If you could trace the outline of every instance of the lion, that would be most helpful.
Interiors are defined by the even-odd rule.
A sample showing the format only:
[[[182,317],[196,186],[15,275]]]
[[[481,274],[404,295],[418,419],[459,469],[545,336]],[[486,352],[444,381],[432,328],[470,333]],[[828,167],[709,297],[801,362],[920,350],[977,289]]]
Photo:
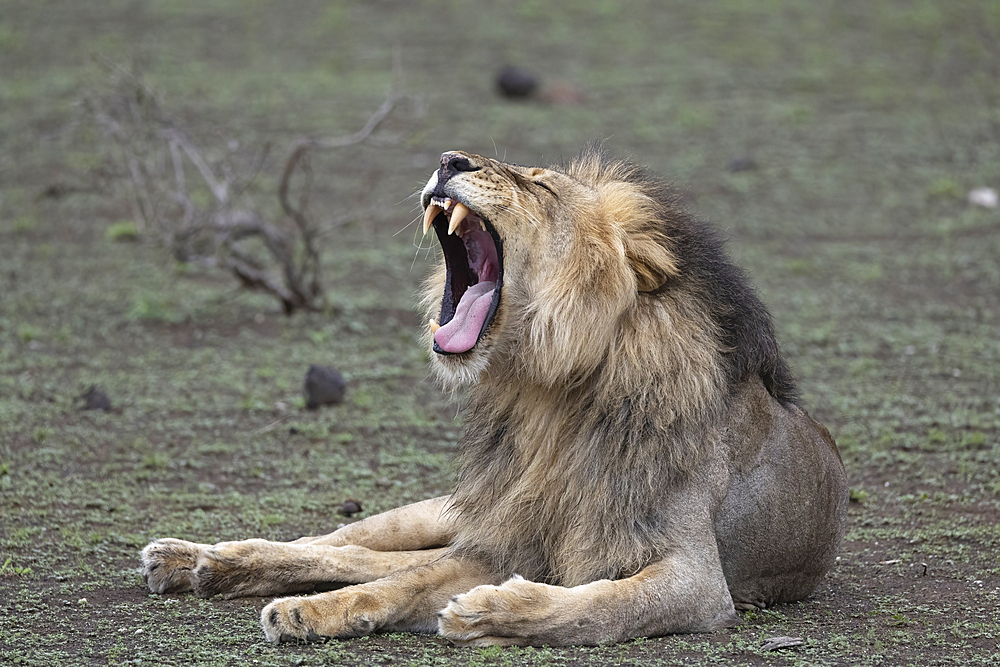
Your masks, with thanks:
[[[426,284],[426,337],[436,375],[446,387],[468,386],[458,475],[452,494],[402,507],[342,527],[331,534],[283,543],[256,539],[207,545],[172,539],[154,540],[141,553],[148,588],[159,594],[192,591],[199,596],[271,596],[322,590],[314,595],[277,598],[262,609],[261,623],[271,642],[354,637],[378,631],[437,632],[459,645],[578,645],[616,642],[636,637],[715,631],[738,623],[737,610],[804,599],[832,567],[845,529],[848,492],[845,470],[832,436],[801,408],[792,375],[781,355],[770,316],[743,273],[727,258],[718,234],[691,215],[663,182],[629,161],[611,158],[596,146],[562,167],[521,167],[465,152],[446,152],[422,193],[424,234],[433,228],[442,248],[440,266]]]

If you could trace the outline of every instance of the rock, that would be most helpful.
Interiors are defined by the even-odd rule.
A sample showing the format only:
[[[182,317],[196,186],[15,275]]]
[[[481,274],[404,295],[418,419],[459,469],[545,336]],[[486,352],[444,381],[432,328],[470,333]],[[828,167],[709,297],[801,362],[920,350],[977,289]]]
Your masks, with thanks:
[[[93,385],[80,397],[84,400],[83,410],[99,410],[107,412],[112,409],[111,401],[105,392]]]
[[[527,70],[514,66],[507,66],[497,75],[496,84],[499,91],[503,96],[513,99],[523,99],[529,97],[537,90],[539,83],[539,78]]]
[[[1000,203],[1000,197],[997,190],[989,187],[980,187],[970,191],[968,195],[968,200],[971,204],[989,208],[997,208]]]
[[[332,368],[315,364],[310,366],[305,377],[304,390],[306,401],[306,407],[311,410],[315,410],[321,405],[341,403],[344,399],[346,391],[346,383],[340,372]]]
[[[342,504],[337,510],[337,514],[342,516],[349,517],[355,514],[362,512],[363,510],[362,506],[359,501],[349,499]]]
[[[728,170],[733,173],[736,173],[746,171],[755,170],[758,166],[753,159],[746,157],[732,159],[728,166]]]

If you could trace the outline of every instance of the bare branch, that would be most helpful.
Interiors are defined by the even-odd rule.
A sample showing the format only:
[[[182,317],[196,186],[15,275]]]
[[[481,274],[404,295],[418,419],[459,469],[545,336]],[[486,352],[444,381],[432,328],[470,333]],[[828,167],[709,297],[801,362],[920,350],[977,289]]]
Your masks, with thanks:
[[[138,159],[133,154],[127,154],[126,158],[129,171],[131,177],[132,189],[136,208],[140,214],[140,220],[137,220],[137,227],[140,232],[144,231],[144,226],[156,219],[156,208],[152,201],[146,186],[146,179],[144,178],[140,168]]]
[[[403,96],[391,90],[380,106],[369,118],[361,129],[353,134],[330,138],[307,138],[299,140],[294,146],[285,164],[279,186],[279,200],[285,213],[299,224],[301,229],[303,225],[303,210],[292,207],[288,199],[288,195],[290,180],[298,164],[310,148],[326,149],[343,147],[364,142],[386,118]]]
[[[312,141],[316,148],[326,149],[343,147],[364,141],[386,118],[398,102],[402,96],[391,90],[386,99],[358,132],[341,137],[316,139]]]
[[[126,171],[137,218],[144,226],[155,230],[181,261],[195,261],[208,266],[223,265],[247,287],[267,292],[278,298],[287,314],[299,309],[317,310],[322,304],[321,258],[317,242],[319,231],[307,215],[313,175],[309,159],[309,149],[334,149],[366,141],[392,111],[402,96],[392,91],[358,131],[341,137],[300,139],[294,143],[281,172],[277,194],[283,217],[292,223],[270,222],[254,203],[250,187],[263,168],[271,146],[251,151],[248,165],[245,152],[234,141],[216,157],[201,146],[173,119],[162,111],[153,92],[142,84],[135,74],[109,64],[115,87],[105,98],[89,98],[84,105],[108,137]],[[211,203],[199,202],[192,189],[202,184],[211,192]],[[303,175],[295,198],[291,191],[297,173]],[[195,169],[186,171],[185,158]]]
[[[199,171],[206,184],[219,204],[224,206],[228,201],[229,182],[217,180],[211,168],[198,150],[180,133],[175,130],[168,130],[163,133],[169,143],[178,145],[185,153]]]

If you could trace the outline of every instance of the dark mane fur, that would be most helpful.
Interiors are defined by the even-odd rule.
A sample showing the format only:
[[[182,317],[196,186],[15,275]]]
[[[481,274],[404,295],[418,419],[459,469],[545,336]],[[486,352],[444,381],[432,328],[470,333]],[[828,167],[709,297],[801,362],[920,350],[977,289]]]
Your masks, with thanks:
[[[793,376],[780,351],[770,313],[758,296],[745,272],[729,259],[719,232],[687,211],[676,191],[646,169],[633,163],[626,163],[631,181],[639,186],[656,201],[662,213],[663,231],[680,263],[680,281],[687,281],[686,288],[695,290],[710,308],[712,318],[723,332],[723,343],[731,350],[725,357],[731,386],[757,374],[770,394],[784,404],[798,403],[799,395]],[[584,151],[609,166],[622,164],[598,145]],[[670,281],[655,292],[662,294],[673,289]]]

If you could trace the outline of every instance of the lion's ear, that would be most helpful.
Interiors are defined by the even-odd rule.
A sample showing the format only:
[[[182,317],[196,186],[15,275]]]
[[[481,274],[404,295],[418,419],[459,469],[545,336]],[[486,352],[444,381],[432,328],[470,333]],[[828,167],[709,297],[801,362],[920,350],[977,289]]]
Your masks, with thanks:
[[[669,247],[669,239],[665,237],[660,220],[662,215],[655,200],[624,179],[599,184],[599,203],[597,219],[603,220],[624,247],[626,259],[636,279],[636,284],[638,292],[652,292],[680,273],[677,258]]]
[[[649,292],[656,291],[672,278],[678,274],[677,260],[673,253],[666,247],[662,239],[643,234],[631,235],[627,240],[625,249],[626,257],[636,277],[637,288],[638,292]]]

